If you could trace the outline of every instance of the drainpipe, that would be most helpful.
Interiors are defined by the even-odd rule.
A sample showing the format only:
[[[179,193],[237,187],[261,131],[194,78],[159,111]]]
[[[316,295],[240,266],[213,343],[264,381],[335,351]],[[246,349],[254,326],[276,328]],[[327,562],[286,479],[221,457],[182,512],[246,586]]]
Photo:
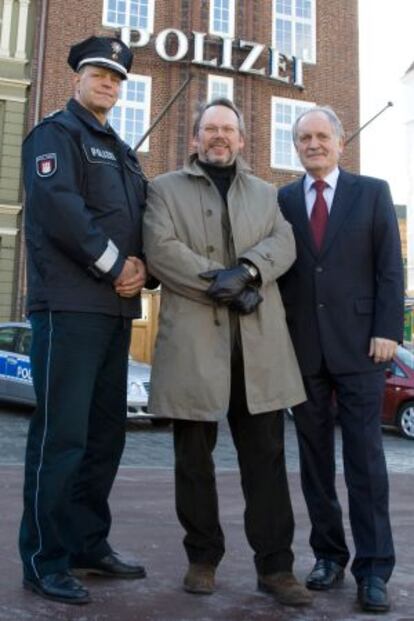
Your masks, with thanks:
[[[48,0],[41,0],[42,8],[41,14],[38,47],[38,64],[37,77],[35,85],[35,97],[34,120],[34,125],[38,123],[40,118],[40,111],[42,90],[43,78],[43,72],[45,48],[46,28],[46,24],[48,9]]]

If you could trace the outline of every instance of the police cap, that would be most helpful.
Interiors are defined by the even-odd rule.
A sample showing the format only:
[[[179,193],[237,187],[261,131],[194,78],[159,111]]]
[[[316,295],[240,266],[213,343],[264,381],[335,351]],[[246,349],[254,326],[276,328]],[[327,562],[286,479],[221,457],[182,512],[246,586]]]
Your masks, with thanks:
[[[75,72],[78,72],[83,66],[88,65],[100,66],[108,68],[114,71],[120,75],[122,79],[126,79],[132,64],[133,55],[129,48],[119,39],[112,37],[99,37],[93,36],[72,46],[68,58],[68,63]]]

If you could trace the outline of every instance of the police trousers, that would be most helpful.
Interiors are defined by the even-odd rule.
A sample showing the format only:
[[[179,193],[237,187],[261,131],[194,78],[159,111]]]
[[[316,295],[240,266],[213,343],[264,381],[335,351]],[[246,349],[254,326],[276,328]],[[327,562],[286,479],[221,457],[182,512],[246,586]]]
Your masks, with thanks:
[[[21,524],[19,543],[25,578],[32,579],[69,569],[73,558],[96,560],[106,555],[111,549],[107,541],[111,520],[108,498],[119,464],[125,441],[128,355],[131,330],[131,320],[94,313],[40,311],[30,315],[33,332],[31,359],[33,379],[37,402],[37,408],[32,417],[27,440],[24,491],[24,510]]]

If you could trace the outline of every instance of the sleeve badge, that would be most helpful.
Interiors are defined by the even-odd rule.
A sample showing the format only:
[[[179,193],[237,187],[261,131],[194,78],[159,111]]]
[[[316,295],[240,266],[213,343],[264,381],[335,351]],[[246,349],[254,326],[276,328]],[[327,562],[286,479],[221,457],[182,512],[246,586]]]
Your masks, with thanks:
[[[36,171],[38,175],[43,178],[50,177],[56,172],[57,168],[57,153],[48,153],[36,157]]]

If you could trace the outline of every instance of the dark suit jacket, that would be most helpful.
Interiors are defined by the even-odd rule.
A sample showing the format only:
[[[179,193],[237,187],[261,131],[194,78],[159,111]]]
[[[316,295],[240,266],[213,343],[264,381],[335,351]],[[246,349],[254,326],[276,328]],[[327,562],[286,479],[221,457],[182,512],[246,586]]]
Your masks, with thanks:
[[[368,356],[370,338],[374,336],[401,341],[403,336],[404,289],[400,240],[396,216],[388,184],[383,180],[355,175],[341,169],[323,243],[320,253],[315,248],[309,226],[303,189],[303,178],[281,188],[279,192],[279,202],[283,215],[292,225],[297,247],[297,261],[279,281],[291,335],[303,375],[318,373],[323,357],[329,370],[333,373],[368,372],[378,368]]]

